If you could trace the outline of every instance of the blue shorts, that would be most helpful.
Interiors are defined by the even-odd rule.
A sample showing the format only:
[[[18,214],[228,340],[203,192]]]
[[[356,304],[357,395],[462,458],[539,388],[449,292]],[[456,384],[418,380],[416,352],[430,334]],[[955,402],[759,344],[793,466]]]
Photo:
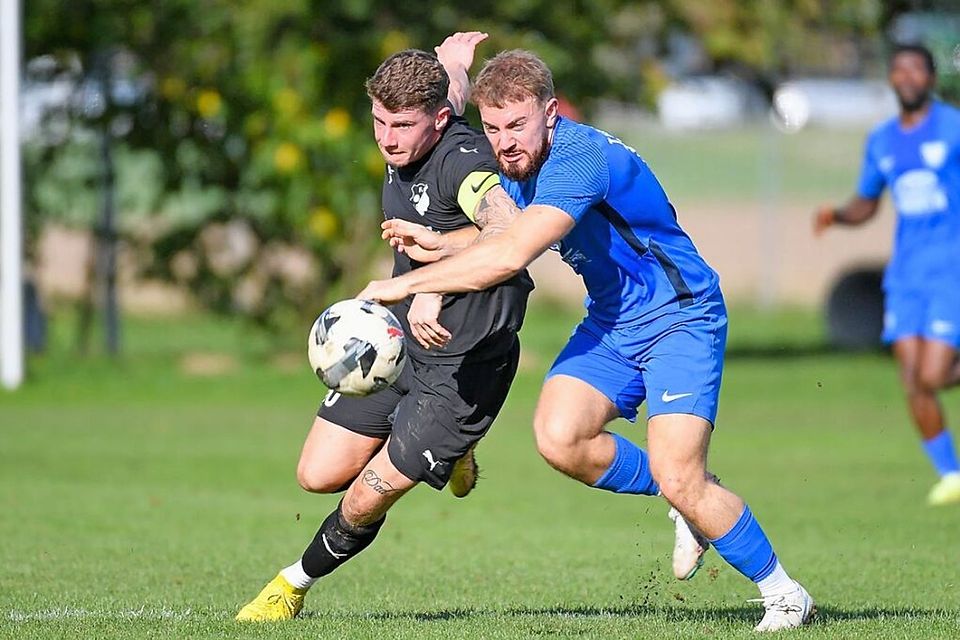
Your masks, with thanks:
[[[603,327],[588,316],[579,324],[565,347],[558,356],[546,377],[565,375],[582,380],[600,391],[616,405],[622,417],[635,422],[638,407],[647,399],[649,417],[662,414],[681,413],[697,415],[714,424],[717,411],[727,331],[727,316],[722,298],[718,295],[642,326],[617,328]]]
[[[943,342],[960,349],[960,287],[952,286],[944,286],[927,290],[913,289],[896,289],[888,291],[885,296],[885,304],[883,341],[889,344],[906,337],[916,337]]]

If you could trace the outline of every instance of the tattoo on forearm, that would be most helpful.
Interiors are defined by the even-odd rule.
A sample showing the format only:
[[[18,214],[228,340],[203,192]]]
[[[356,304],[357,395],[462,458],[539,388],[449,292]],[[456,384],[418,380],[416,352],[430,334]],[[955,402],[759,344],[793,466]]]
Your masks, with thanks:
[[[384,495],[396,490],[388,481],[382,479],[372,470],[368,470],[363,473],[362,482],[379,494]]]
[[[474,242],[480,242],[485,238],[500,233],[509,226],[520,213],[520,209],[501,187],[494,187],[485,194],[478,205],[475,217],[475,221],[481,231]]]

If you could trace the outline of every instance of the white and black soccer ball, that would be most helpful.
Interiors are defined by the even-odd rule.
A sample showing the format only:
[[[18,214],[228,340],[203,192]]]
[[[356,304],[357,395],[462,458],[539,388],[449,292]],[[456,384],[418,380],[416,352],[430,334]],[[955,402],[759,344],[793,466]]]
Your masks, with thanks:
[[[308,338],[308,356],[311,367],[328,388],[347,395],[364,396],[386,388],[398,378],[405,364],[406,354],[403,329],[396,317],[384,306],[368,300],[348,299],[334,304],[321,313],[312,326]]]

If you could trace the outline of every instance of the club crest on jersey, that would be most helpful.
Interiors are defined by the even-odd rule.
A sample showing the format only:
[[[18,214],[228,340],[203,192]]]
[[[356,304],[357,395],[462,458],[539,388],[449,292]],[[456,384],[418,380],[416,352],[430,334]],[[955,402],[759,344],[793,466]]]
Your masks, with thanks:
[[[947,157],[947,144],[943,141],[935,141],[933,142],[923,143],[920,148],[921,154],[926,165],[930,168],[935,170],[942,167]]]
[[[889,174],[893,170],[895,162],[895,158],[891,155],[882,157],[879,161],[878,165],[881,171],[885,174]]]
[[[412,194],[409,200],[413,203],[416,210],[421,216],[425,215],[430,205],[430,199],[428,193],[428,185],[424,183],[417,183],[411,186],[411,190]]]

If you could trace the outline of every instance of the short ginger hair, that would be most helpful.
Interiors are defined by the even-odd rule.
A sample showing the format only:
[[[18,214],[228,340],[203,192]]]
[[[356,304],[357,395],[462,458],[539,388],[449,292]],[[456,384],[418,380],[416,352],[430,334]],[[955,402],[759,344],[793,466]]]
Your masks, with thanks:
[[[472,99],[479,106],[491,106],[501,108],[508,102],[521,102],[532,97],[543,103],[555,96],[552,72],[541,59],[529,51],[517,49],[502,52],[486,62],[477,76],[472,93]]]

